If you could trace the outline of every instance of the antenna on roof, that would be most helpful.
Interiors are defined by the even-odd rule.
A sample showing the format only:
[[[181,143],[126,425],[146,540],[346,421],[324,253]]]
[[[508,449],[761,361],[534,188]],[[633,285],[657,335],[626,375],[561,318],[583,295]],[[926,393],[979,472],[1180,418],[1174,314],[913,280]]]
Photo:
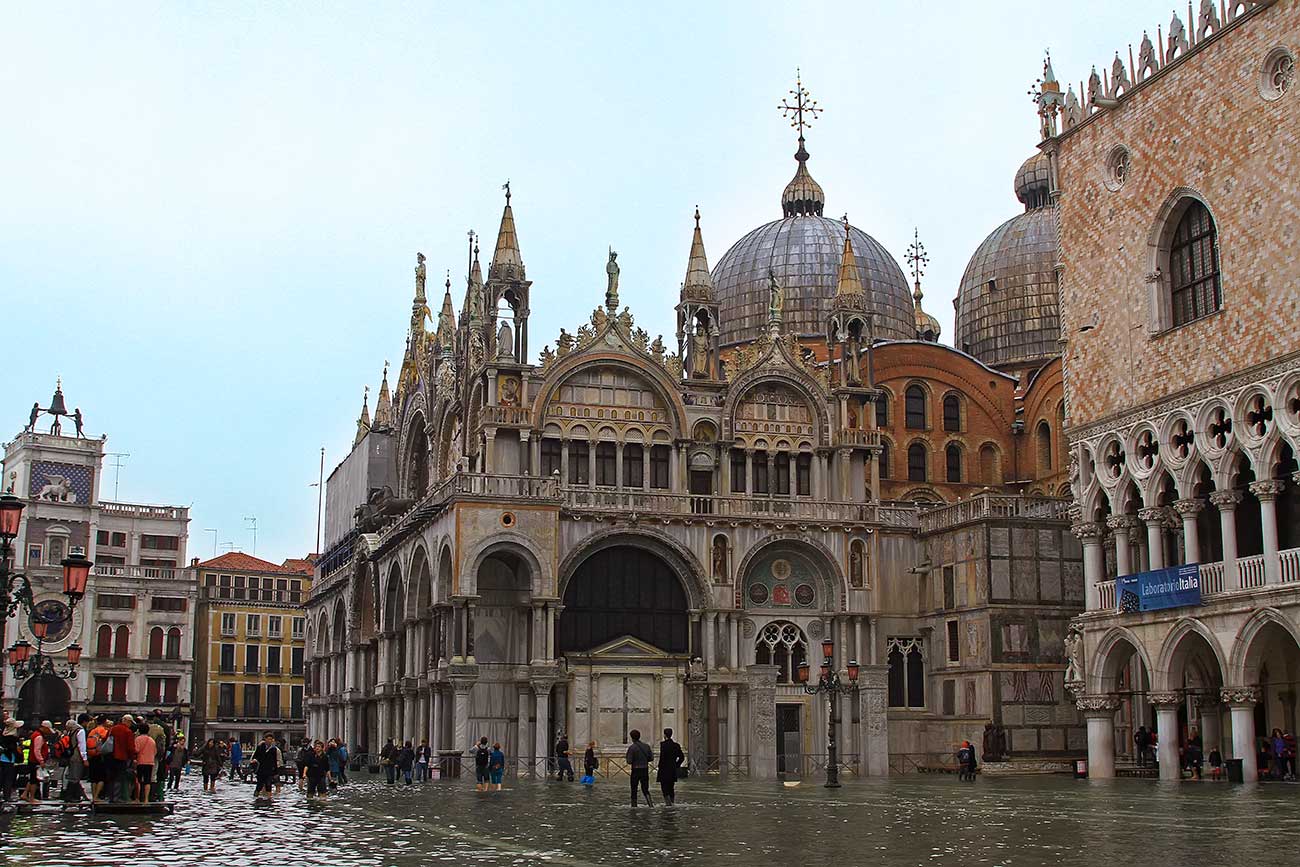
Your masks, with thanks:
[[[217,557],[218,537],[218,528],[205,528],[203,532],[210,532],[214,534],[213,539],[213,556]]]
[[[251,525],[252,539],[253,543],[252,548],[253,548],[252,552],[253,556],[256,556],[257,520],[257,516],[245,516],[244,521]]]
[[[120,470],[123,465],[130,456],[130,453],[107,452],[105,456],[113,459],[110,465],[115,469],[114,482],[114,492],[113,499],[115,502],[118,498],[118,489],[120,477]]]

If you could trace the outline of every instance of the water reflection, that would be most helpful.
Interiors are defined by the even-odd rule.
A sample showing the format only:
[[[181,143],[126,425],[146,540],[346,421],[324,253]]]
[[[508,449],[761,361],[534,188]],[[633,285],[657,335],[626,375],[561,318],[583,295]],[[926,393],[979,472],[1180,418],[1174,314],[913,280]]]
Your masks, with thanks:
[[[251,786],[226,783],[215,796],[202,793],[197,777],[187,777],[173,816],[142,818],[41,815],[0,817],[0,863],[38,867],[74,865],[217,865],[221,867],[309,867],[365,865],[396,867],[434,863],[489,865],[622,865],[824,863],[840,865],[1101,864],[1110,867],[1159,867],[1200,861],[1207,852],[1231,853],[1237,863],[1279,863],[1300,827],[1294,805],[1295,787],[1280,784],[1252,789],[1216,784],[1159,784],[1146,781],[1075,781],[1063,778],[982,779],[972,786],[950,778],[916,777],[855,783],[838,790],[758,784],[684,783],[677,807],[629,808],[625,785],[609,781],[590,789],[573,784],[519,782],[503,793],[482,795],[453,782],[391,788],[363,777],[323,807],[310,804],[295,790],[267,809],[251,805]]]

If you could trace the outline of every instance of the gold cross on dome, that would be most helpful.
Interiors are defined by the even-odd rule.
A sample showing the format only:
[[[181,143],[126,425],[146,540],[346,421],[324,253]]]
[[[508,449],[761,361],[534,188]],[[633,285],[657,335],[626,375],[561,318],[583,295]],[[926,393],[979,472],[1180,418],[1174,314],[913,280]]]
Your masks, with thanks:
[[[919,240],[919,230],[914,229],[914,241],[909,246],[905,260],[909,262],[914,281],[918,282],[925,272],[924,267],[930,262],[924,246]]]
[[[824,109],[818,107],[816,100],[811,99],[808,91],[802,86],[800,69],[796,69],[796,88],[788,91],[793,100],[793,104],[787,99],[783,99],[778,108],[786,118],[790,119],[791,126],[798,130],[800,139],[802,139],[804,129],[810,127],[812,123]]]

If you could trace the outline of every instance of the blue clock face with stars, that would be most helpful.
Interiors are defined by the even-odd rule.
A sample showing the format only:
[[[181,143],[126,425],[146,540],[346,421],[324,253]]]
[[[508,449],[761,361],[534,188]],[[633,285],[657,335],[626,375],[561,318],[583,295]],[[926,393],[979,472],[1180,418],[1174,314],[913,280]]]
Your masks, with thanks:
[[[32,610],[29,620],[29,626],[38,620],[42,620],[49,624],[44,641],[48,643],[58,642],[69,634],[73,626],[72,612],[65,602],[55,599],[49,599],[37,603]]]

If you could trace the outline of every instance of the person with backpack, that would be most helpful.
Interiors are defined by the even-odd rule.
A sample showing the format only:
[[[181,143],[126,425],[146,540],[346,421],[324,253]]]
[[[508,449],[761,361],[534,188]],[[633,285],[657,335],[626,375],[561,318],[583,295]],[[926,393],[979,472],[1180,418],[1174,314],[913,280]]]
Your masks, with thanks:
[[[415,758],[415,752],[410,741],[405,741],[397,756],[397,765],[400,772],[406,785],[411,785]]]
[[[488,767],[490,782],[493,791],[501,791],[504,773],[505,757],[500,742],[492,744]]]
[[[329,772],[328,783],[330,787],[337,788],[342,764],[337,742],[332,739],[325,744],[325,753],[328,763]]]
[[[283,763],[282,753],[276,743],[274,734],[267,732],[254,754],[250,763],[256,773],[256,783],[255,798],[264,793],[267,800],[274,796],[274,788],[279,770]]]
[[[136,733],[134,729],[135,722],[132,714],[124,714],[118,723],[111,728],[107,739],[101,746],[101,753],[107,748],[110,756],[109,775],[111,800],[125,802],[132,800],[133,786],[135,776],[132,766],[136,758]]]
[[[101,753],[101,746],[108,736],[109,728],[107,715],[100,715],[86,737],[88,764],[88,778],[91,784],[91,796],[92,804],[99,802],[104,785],[108,778],[106,772],[107,768],[104,757]]]
[[[69,720],[66,725],[64,738],[67,744],[68,758],[67,768],[62,796],[66,802],[79,802],[87,798],[81,781],[85,778],[86,765],[88,760],[88,749],[84,724],[90,721],[89,715],[83,713],[75,720]]]
[[[959,780],[972,781],[976,780],[977,766],[977,757],[973,745],[968,740],[963,742],[957,753]]]
[[[230,767],[230,780],[234,780],[237,772],[242,780],[244,776],[242,765],[243,763],[243,748],[242,744],[237,737],[231,740],[229,755]]]
[[[338,784],[342,785],[347,783],[347,767],[350,756],[344,740],[341,738],[337,740],[339,760]]]
[[[387,784],[392,785],[396,783],[396,773],[397,769],[396,762],[398,750],[394,743],[392,738],[389,738],[380,753],[380,764],[384,767]]]
[[[154,775],[158,757],[156,740],[150,735],[150,725],[142,720],[136,727],[135,747],[136,751],[136,764],[135,769],[137,785],[137,803],[148,803],[150,799],[150,792],[154,784]]]
[[[8,802],[12,796],[15,787],[18,767],[20,763],[19,733],[23,725],[23,720],[9,718],[4,721],[3,731],[0,735],[0,803]]]
[[[648,744],[641,741],[639,730],[634,729],[629,732],[631,743],[625,756],[630,769],[631,803],[634,808],[638,805],[637,790],[639,784],[648,806],[652,805],[649,792],[649,765],[654,759],[653,751]]]
[[[476,791],[490,791],[489,763],[491,755],[491,750],[488,745],[488,738],[483,735],[474,749]]]

